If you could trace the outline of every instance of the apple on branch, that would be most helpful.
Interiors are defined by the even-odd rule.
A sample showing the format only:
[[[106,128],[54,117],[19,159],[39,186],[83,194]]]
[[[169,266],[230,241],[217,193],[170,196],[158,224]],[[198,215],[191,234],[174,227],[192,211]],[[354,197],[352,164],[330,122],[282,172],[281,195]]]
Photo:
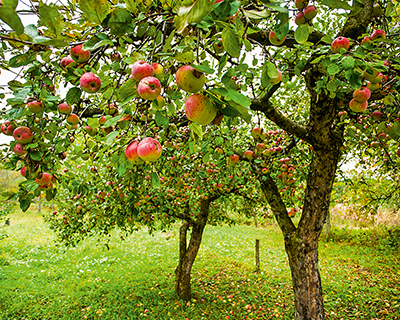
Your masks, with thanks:
[[[155,71],[153,67],[153,66],[142,60],[139,60],[134,63],[132,67],[132,78],[138,81],[146,77],[151,77],[154,75]]]
[[[150,137],[147,137],[142,140],[139,144],[137,148],[137,152],[139,156],[142,160],[147,161],[153,162],[157,160],[161,155],[162,151],[162,147],[160,143],[157,140]]]
[[[137,148],[139,143],[136,140],[131,143],[128,146],[125,151],[125,155],[128,160],[129,161],[134,164],[140,164],[144,162],[139,156],[137,152]]]
[[[333,41],[331,45],[331,49],[333,53],[339,53],[342,48],[346,50],[344,51],[348,51],[350,44],[349,40],[345,37],[340,36]]]
[[[270,43],[276,46],[281,46],[279,45],[283,44],[286,39],[286,36],[285,36],[282,38],[281,39],[279,38],[278,37],[274,31],[270,31],[268,36]]]
[[[43,111],[44,110],[44,106],[42,102],[36,101],[32,101],[27,104],[27,109],[33,113],[39,113]]]
[[[0,128],[1,132],[6,135],[9,136],[13,135],[13,132],[16,128],[16,124],[12,121],[7,121],[3,123]]]
[[[138,85],[138,92],[139,94],[143,99],[152,101],[156,99],[160,95],[161,91],[161,85],[160,81],[156,78],[151,76],[141,79]]]
[[[205,83],[206,79],[204,73],[201,72],[188,65],[186,65],[179,68],[176,74],[176,82],[178,87],[183,90],[189,93],[195,93],[201,90]]]
[[[13,132],[13,136],[15,140],[19,142],[21,144],[26,144],[30,143],[33,139],[33,134],[31,130],[28,127],[23,126],[16,128]]]
[[[71,114],[72,110],[72,106],[70,106],[65,102],[63,103],[62,103],[58,105],[58,109],[59,113],[69,115],[67,114]]]
[[[60,61],[60,66],[63,68],[61,69],[66,69],[68,65],[69,65],[75,61],[70,57],[69,56],[67,57],[63,57]]]
[[[52,178],[52,177],[49,173],[45,172],[41,173],[38,174],[35,179],[35,182],[40,185],[47,185],[51,182]]]
[[[66,120],[69,124],[73,125],[75,125],[79,124],[80,120],[78,116],[79,115],[77,115],[73,113],[69,114],[66,118]]]
[[[185,112],[188,119],[198,124],[203,125],[208,125],[213,121],[217,114],[217,109],[213,103],[212,100],[202,94],[196,93],[187,98],[185,105]]]
[[[81,44],[71,48],[70,53],[72,60],[78,63],[82,63],[88,61],[90,58],[90,51],[86,51],[82,49],[83,44]]]
[[[101,87],[101,81],[99,77],[95,74],[91,72],[86,72],[81,76],[80,81],[80,86],[83,91],[89,93],[96,93]]]

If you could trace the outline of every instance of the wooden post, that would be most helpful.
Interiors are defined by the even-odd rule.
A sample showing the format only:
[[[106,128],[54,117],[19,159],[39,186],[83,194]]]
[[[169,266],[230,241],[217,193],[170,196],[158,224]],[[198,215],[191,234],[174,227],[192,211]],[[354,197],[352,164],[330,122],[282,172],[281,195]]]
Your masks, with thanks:
[[[255,254],[256,260],[256,272],[259,272],[260,268],[260,261],[259,250],[259,246],[260,240],[258,239],[256,239],[255,249],[256,251],[256,256]]]

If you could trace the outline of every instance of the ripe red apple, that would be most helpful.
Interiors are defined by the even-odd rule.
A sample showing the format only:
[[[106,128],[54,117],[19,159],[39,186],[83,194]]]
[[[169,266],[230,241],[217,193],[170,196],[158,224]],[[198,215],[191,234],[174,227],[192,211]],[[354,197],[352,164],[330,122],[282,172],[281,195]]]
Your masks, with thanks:
[[[178,87],[183,90],[189,93],[195,93],[201,90],[205,83],[206,79],[204,73],[200,72],[196,70],[192,67],[188,65],[186,65],[179,68],[176,74],[176,82]]]
[[[86,125],[84,128],[89,135],[91,136],[95,136],[97,134],[97,130],[92,128],[91,127]]]
[[[379,120],[381,119],[383,114],[382,113],[382,112],[375,110],[377,111],[372,112],[371,115],[374,120]]]
[[[208,125],[213,121],[217,114],[217,109],[213,103],[212,100],[202,94],[196,93],[187,98],[185,105],[185,112],[188,119],[198,124],[203,125]]]
[[[304,16],[307,20],[312,20],[317,14],[317,9],[314,5],[310,5],[305,8],[303,12]]]
[[[364,112],[366,109],[368,105],[368,101],[366,101],[362,103],[359,102],[354,99],[352,99],[349,105],[351,110],[355,112]]]
[[[161,156],[162,150],[161,144],[155,139],[148,137],[142,140],[139,144],[137,148],[137,152],[139,156],[142,160],[154,162],[155,161]]]
[[[216,152],[220,155],[222,155],[224,152],[222,148],[216,148],[215,151]]]
[[[254,159],[254,152],[249,150],[247,150],[246,152],[245,150],[244,156],[245,158],[250,160]]]
[[[67,56],[69,57],[63,57],[60,62],[60,65],[63,69],[67,69],[65,68],[70,64],[74,62],[74,61],[71,57]]]
[[[53,182],[50,181],[50,183],[42,185],[41,185],[38,187],[42,190],[49,190],[53,188]]]
[[[63,103],[62,103],[58,105],[58,109],[59,113],[68,115],[69,114],[72,112],[72,106],[70,106],[65,102]]]
[[[17,143],[13,149],[14,153],[18,155],[23,155],[28,153],[25,149],[23,145],[21,143]]]
[[[400,159],[400,147],[397,151],[397,155]]]
[[[27,127],[22,126],[17,128],[13,131],[13,136],[15,140],[22,144],[26,144],[30,143],[33,139],[33,134],[31,130]]]
[[[306,23],[307,21],[307,20],[304,15],[303,12],[300,12],[296,14],[294,22],[298,25],[302,25]]]
[[[99,77],[93,73],[91,72],[86,72],[81,76],[80,81],[80,86],[82,90],[88,93],[96,93],[101,87],[101,81]]]
[[[82,50],[82,44],[81,44],[71,48],[70,53],[72,60],[78,63],[82,63],[88,61],[90,58],[90,52],[88,51]]]
[[[261,168],[263,169],[261,170],[263,174],[267,174],[269,170],[268,169],[264,167],[265,168]]]
[[[154,75],[155,71],[153,67],[149,64],[146,62],[142,60],[139,60],[134,63],[132,67],[132,78],[136,80],[136,81],[140,81],[142,79],[146,77],[151,77]]]
[[[350,45],[349,40],[345,37],[340,36],[333,41],[331,45],[331,49],[333,53],[338,53],[343,47],[346,51],[349,49]]]
[[[77,115],[73,113],[69,114],[66,118],[66,120],[69,124],[73,125],[75,125],[79,124],[80,120],[78,116],[79,115]]]
[[[38,101],[32,101],[27,104],[28,110],[32,112],[33,113],[39,113],[43,111],[44,107],[43,103]]]
[[[13,135],[13,131],[15,130],[16,126],[16,124],[12,121],[7,121],[3,123],[0,128],[1,132],[6,135],[9,136]]]
[[[275,85],[279,83],[282,79],[282,74],[280,70],[278,70],[279,76],[275,78],[270,78],[270,84]]]
[[[148,76],[140,80],[140,81],[138,85],[138,92],[141,97],[146,100],[151,100],[151,101],[155,99],[160,95],[161,91],[161,84],[159,80],[157,78]]]
[[[21,168],[20,172],[22,176],[26,177],[24,176],[26,176],[27,166],[26,165],[22,168]]]
[[[35,179],[35,182],[40,185],[46,185],[50,183],[52,179],[52,175],[46,172],[40,172]]]
[[[280,45],[285,41],[286,37],[285,35],[282,39],[279,39],[275,32],[274,31],[270,31],[269,34],[269,40],[273,45],[278,46]]]
[[[295,6],[298,10],[302,10],[303,9],[308,5],[309,1],[307,0],[295,0]]]
[[[361,88],[354,91],[353,93],[353,97],[357,102],[362,103],[363,103],[368,100],[371,96],[371,92],[368,88],[364,87],[361,87]]]
[[[386,34],[384,30],[378,29],[379,30],[375,30],[371,37],[372,40],[379,39],[384,39],[386,38]]]
[[[369,43],[371,40],[371,38],[367,36],[366,37],[365,36],[361,42],[361,46],[362,45]]]
[[[235,164],[239,163],[239,159],[238,155],[234,154],[230,156],[229,159],[231,164]]]
[[[140,164],[144,162],[139,156],[137,152],[138,143],[136,140],[131,143],[128,146],[125,151],[125,155],[126,157],[131,163],[136,164]]]

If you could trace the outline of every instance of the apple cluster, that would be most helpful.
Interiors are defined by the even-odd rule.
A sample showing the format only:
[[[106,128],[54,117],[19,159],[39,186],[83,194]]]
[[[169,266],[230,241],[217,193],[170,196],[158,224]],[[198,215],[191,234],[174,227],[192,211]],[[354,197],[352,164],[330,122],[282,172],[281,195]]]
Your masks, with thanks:
[[[139,142],[136,140],[129,144],[125,151],[125,155],[128,160],[132,163],[137,165],[142,163],[146,161],[153,162],[157,160],[161,156],[162,150],[161,144],[157,140],[150,137],[147,137]]]
[[[161,90],[161,84],[157,76],[163,74],[163,68],[160,64],[156,63],[150,64],[142,60],[138,60],[133,65],[131,74],[132,78],[138,82],[137,89],[140,97],[146,100],[152,101],[156,99],[164,99],[160,96]]]
[[[308,23],[310,23],[312,19],[316,16],[318,12],[316,7],[313,5],[309,5],[309,0],[295,0],[295,6],[299,11],[296,15],[294,22],[298,25],[302,25]]]

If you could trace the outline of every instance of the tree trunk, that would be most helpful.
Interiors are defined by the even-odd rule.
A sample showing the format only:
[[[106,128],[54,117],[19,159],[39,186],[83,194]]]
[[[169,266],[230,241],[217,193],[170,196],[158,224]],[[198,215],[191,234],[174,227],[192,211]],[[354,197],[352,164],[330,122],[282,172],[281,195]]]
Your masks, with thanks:
[[[184,221],[180,229],[180,238],[179,242],[180,246],[179,263],[175,271],[175,291],[180,298],[186,301],[190,301],[192,297],[191,290],[191,270],[200,247],[201,242],[204,229],[207,223],[209,211],[210,200],[206,199],[202,199],[201,208],[199,216],[195,221],[191,221],[192,229],[189,245],[187,245],[187,232],[189,228],[189,222]]]

